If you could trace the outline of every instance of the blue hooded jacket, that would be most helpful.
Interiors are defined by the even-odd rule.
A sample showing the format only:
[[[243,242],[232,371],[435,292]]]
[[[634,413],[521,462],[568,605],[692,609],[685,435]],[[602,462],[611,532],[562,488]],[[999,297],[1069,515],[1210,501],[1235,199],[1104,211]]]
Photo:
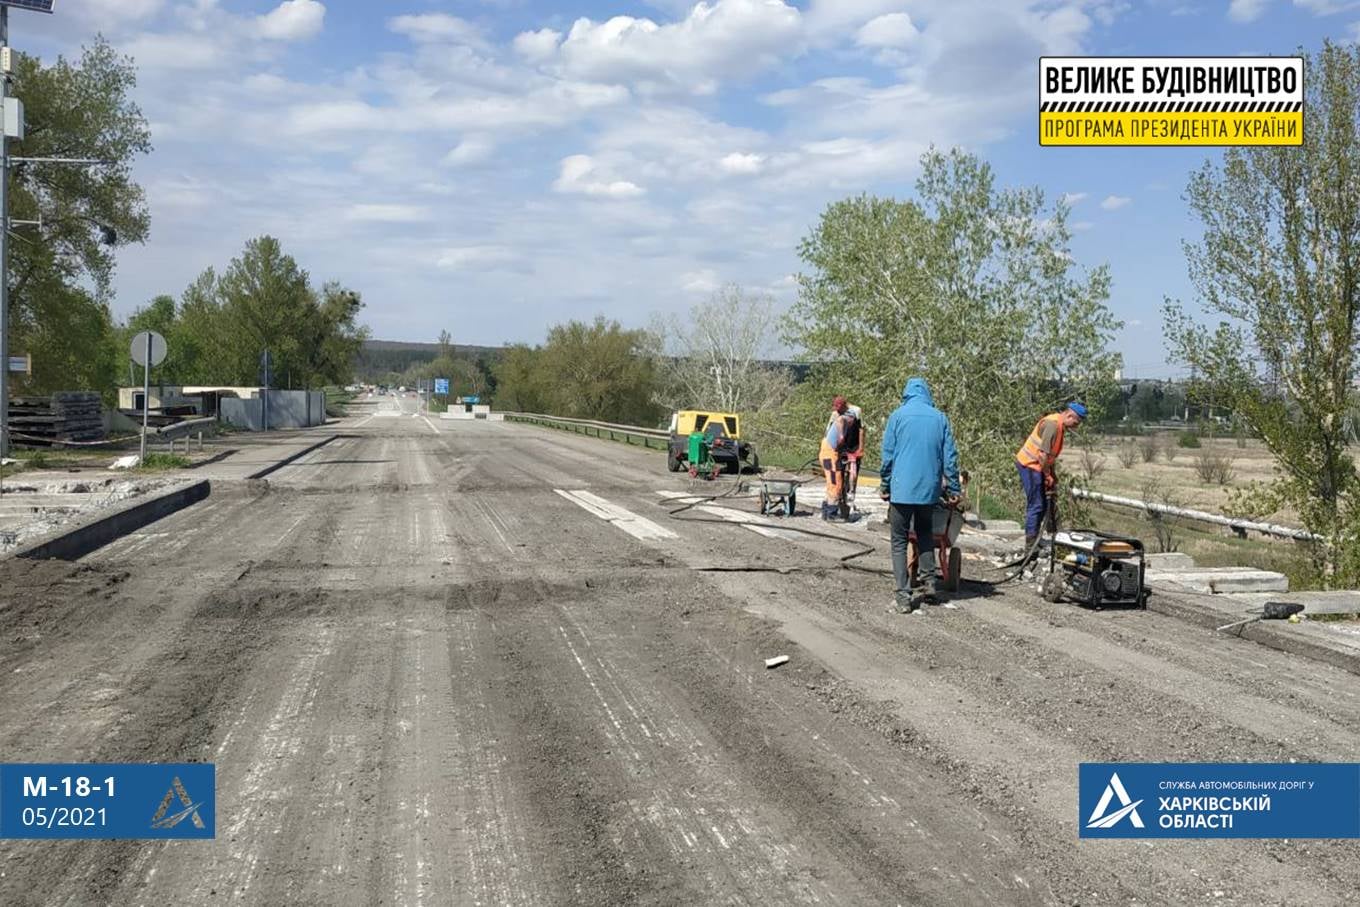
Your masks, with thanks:
[[[891,502],[899,504],[935,504],[941,499],[942,479],[947,482],[946,491],[953,496],[961,492],[957,450],[951,426],[946,416],[934,407],[930,391],[924,378],[914,377],[908,381],[903,393],[903,404],[890,415],[884,431],[880,473],[882,481],[888,484]]]

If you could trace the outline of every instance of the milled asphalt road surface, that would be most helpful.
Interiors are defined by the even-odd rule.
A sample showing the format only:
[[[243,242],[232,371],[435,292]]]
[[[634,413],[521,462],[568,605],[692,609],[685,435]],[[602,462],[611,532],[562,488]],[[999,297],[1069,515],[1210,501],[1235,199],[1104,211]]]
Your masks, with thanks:
[[[443,422],[394,412],[414,400],[385,399],[385,413],[346,420],[342,437],[260,482],[216,480],[212,498],[72,564],[5,561],[0,571],[0,751],[6,761],[211,761],[217,764],[217,839],[207,842],[0,842],[0,904],[928,904],[1354,904],[1360,887],[1360,851],[1353,842],[1082,842],[1077,839],[1076,765],[1088,760],[1354,760],[1360,752],[1360,688],[1352,675],[1148,612],[1089,613],[1010,587],[911,619],[888,613],[889,581],[835,568],[855,544],[766,538],[739,527],[669,519],[657,491],[691,491],[689,479],[668,474],[658,453],[512,424]],[[825,568],[791,573],[706,573],[694,568],[744,565]],[[887,549],[878,529],[848,535]],[[767,672],[763,659],[784,653],[791,663]]]

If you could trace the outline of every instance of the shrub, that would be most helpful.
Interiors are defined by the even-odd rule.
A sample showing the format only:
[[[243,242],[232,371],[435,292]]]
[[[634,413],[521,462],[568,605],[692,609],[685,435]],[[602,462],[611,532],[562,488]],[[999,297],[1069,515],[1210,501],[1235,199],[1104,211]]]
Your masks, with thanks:
[[[1137,443],[1140,455],[1144,463],[1151,463],[1155,461],[1161,449],[1161,445],[1158,439],[1155,435],[1145,435]]]
[[[1106,458],[1089,447],[1082,447],[1080,453],[1080,458],[1079,462],[1081,471],[1087,482],[1092,482],[1106,471]]]
[[[1132,468],[1138,461],[1140,454],[1138,443],[1131,439],[1121,443],[1116,449],[1116,456],[1121,465],[1126,469]]]
[[[1210,450],[1204,450],[1195,457],[1194,469],[1198,477],[1206,484],[1227,485],[1235,475],[1235,470],[1233,466],[1234,459],[1231,455]]]
[[[1170,463],[1174,460],[1178,453],[1178,446],[1169,440],[1163,445],[1162,454],[1167,462]]]
[[[1179,545],[1176,535],[1179,526],[1169,515],[1149,509],[1146,514],[1161,553],[1177,552]],[[1155,480],[1149,479],[1144,482],[1142,488],[1142,499],[1145,504],[1160,504],[1166,506],[1179,506],[1178,502]]]
[[[1188,430],[1180,432],[1177,443],[1180,447],[1190,449],[1199,449],[1202,445],[1199,436],[1193,431]]]

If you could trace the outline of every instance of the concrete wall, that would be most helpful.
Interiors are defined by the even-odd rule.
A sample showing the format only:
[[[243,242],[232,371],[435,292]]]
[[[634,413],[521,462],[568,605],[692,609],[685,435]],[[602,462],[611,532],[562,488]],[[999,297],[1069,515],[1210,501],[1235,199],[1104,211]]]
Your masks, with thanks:
[[[268,429],[288,429],[308,427],[323,424],[325,420],[325,393],[320,391],[289,391],[273,390],[268,392]],[[260,396],[250,399],[224,398],[220,400],[220,419],[232,425],[252,431],[264,430],[264,401]]]

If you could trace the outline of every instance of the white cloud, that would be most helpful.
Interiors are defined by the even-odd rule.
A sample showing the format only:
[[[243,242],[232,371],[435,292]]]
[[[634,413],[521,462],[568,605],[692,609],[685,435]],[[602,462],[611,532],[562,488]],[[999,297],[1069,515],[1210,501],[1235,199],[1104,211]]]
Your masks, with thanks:
[[[383,203],[353,204],[345,213],[346,219],[358,222],[385,223],[409,223],[429,220],[431,215],[429,210],[423,206]]]
[[[484,45],[484,38],[480,29],[471,23],[459,17],[442,13],[421,14],[401,15],[388,20],[388,27],[392,32],[404,35],[418,42],[444,42],[468,44],[474,46]]]
[[[496,149],[496,143],[491,137],[484,135],[473,135],[465,138],[443,158],[443,162],[447,165],[455,167],[464,167],[483,163],[490,160]]]
[[[1270,0],[1231,0],[1228,12],[1229,18],[1236,22],[1243,23],[1251,22],[1262,16]]]
[[[723,157],[718,164],[726,173],[743,175],[759,173],[763,168],[765,161],[764,157],[758,154],[738,153],[734,152]]]
[[[506,270],[525,271],[529,270],[527,262],[517,253],[506,245],[475,245],[447,248],[439,256],[436,263],[439,268],[462,271],[487,271]]]
[[[892,13],[875,18],[860,28],[856,40],[860,46],[876,48],[903,48],[914,42],[920,33],[907,13]]]
[[[513,46],[516,52],[526,59],[532,62],[544,62],[556,54],[561,37],[561,33],[550,28],[546,28],[535,31],[522,32],[513,39]]]
[[[679,282],[682,289],[689,293],[710,294],[721,286],[716,270],[707,268],[693,271],[682,274]]]
[[[1061,199],[1063,204],[1068,207],[1074,206],[1088,197],[1088,193],[1082,192],[1069,192],[1062,195]]]
[[[1108,211],[1113,211],[1124,207],[1131,203],[1132,199],[1128,197],[1121,196],[1110,194],[1099,204],[1102,209]]]
[[[272,40],[285,41],[296,41],[313,37],[322,30],[326,9],[325,5],[317,0],[285,0],[278,7],[256,19],[256,27],[261,37]]]
[[[561,193],[589,195],[620,199],[641,196],[646,192],[643,188],[630,181],[604,178],[599,175],[597,162],[590,155],[578,154],[562,159],[559,177],[553,184],[554,191]]]
[[[618,16],[601,23],[585,18],[577,19],[558,49],[557,57],[564,72],[588,80],[634,84],[645,90],[669,89],[701,94],[712,93],[720,80],[752,74],[799,50],[801,33],[800,11],[779,0],[718,0],[697,3],[685,20],[661,26],[649,19]]]
[[[139,67],[147,69],[179,71],[215,69],[227,60],[228,45],[218,38],[191,34],[166,34],[148,33],[140,36],[126,46],[126,51],[134,60]]]

